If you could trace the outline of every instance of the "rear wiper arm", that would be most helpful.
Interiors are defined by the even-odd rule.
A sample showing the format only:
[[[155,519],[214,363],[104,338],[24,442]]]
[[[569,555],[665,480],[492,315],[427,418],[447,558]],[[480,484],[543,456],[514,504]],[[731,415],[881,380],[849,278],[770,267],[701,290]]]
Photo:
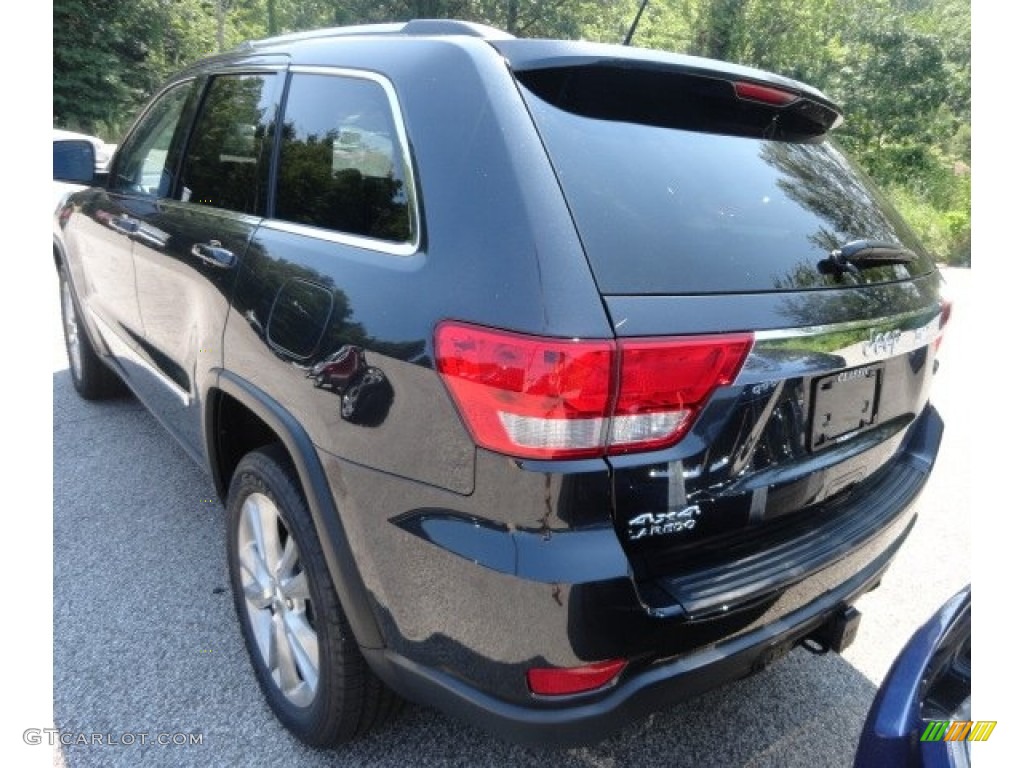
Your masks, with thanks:
[[[912,263],[918,259],[918,254],[900,245],[872,240],[856,240],[832,251],[821,265],[839,273],[873,267]]]

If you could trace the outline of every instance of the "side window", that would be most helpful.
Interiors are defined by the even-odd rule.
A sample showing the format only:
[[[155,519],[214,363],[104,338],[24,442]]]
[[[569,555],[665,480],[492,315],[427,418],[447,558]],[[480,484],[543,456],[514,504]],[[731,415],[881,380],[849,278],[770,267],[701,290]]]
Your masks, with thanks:
[[[178,198],[183,201],[251,214],[261,214],[265,207],[268,163],[272,140],[271,127],[275,110],[274,75],[225,75],[213,78],[207,90],[186,155]]]
[[[298,73],[292,75],[283,122],[274,215],[278,219],[391,242],[404,243],[413,240],[413,216],[405,164],[390,103],[382,85],[374,80],[336,75]]]
[[[116,168],[110,187],[118,192],[158,197],[165,197],[170,194],[175,166],[180,155],[181,137],[186,127],[180,124],[194,86],[192,81],[173,86],[154,103],[141,120],[132,134],[123,144],[117,156]]]

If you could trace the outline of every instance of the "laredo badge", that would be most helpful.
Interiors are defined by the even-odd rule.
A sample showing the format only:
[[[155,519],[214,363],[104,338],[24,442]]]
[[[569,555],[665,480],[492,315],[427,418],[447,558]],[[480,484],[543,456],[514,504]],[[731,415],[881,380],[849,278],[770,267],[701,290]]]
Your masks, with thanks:
[[[676,533],[694,529],[701,511],[698,505],[692,505],[681,509],[663,513],[644,513],[630,520],[628,524],[629,528],[628,534],[630,540],[636,540],[650,536],[657,536]]]

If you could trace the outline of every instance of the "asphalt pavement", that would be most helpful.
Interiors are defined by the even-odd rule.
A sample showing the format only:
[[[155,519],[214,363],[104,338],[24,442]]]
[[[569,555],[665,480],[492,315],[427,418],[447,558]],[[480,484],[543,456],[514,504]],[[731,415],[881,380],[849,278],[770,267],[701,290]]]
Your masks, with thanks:
[[[849,766],[870,701],[890,664],[913,630],[970,579],[969,419],[965,349],[970,337],[970,271],[946,270],[950,293],[956,301],[952,323],[943,344],[933,399],[946,421],[944,444],[933,477],[919,501],[919,522],[879,589],[857,603],[863,614],[858,639],[844,655],[814,656],[799,649],[761,673],[640,721],[589,748],[553,752],[515,747],[429,709],[411,705],[391,726],[334,751],[316,751],[299,744],[277,722],[263,701],[248,661],[232,606],[225,560],[225,519],[211,482],[138,402],[129,397],[98,404],[81,401],[73,390],[60,336],[56,279],[53,288],[54,593],[53,598],[54,724],[70,744],[52,746],[54,766],[106,766],[436,766],[546,765],[609,768],[624,766]]]

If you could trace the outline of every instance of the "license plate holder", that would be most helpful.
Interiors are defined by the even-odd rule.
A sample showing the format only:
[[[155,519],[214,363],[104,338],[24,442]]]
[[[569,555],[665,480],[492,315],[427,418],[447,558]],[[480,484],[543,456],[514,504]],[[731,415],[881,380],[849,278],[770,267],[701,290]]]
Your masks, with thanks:
[[[876,423],[883,370],[882,363],[868,366],[852,369],[816,379],[813,385],[809,447],[812,452],[821,450],[839,442],[845,441]]]

